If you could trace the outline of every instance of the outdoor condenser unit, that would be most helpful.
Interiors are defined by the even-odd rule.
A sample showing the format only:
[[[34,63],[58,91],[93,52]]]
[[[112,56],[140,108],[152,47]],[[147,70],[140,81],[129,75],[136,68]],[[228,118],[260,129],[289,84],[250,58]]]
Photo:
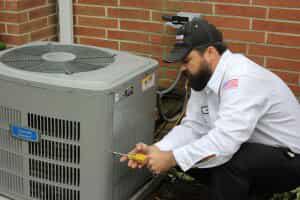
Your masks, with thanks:
[[[155,103],[155,69],[158,65],[156,61],[122,52],[106,49],[81,45],[69,45],[56,43],[42,42],[27,45],[7,50],[0,53],[0,193],[17,200],[127,200],[151,177],[146,170],[139,170],[135,171],[128,168],[126,164],[119,163],[119,157],[115,157],[110,151],[128,152],[137,142],[151,143],[153,138]]]

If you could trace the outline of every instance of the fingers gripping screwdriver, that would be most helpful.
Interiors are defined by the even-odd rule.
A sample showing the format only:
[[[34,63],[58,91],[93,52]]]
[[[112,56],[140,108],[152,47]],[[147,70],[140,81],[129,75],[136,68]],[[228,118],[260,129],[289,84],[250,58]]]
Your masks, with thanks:
[[[131,160],[141,163],[145,162],[147,158],[147,156],[143,154],[138,153],[128,154],[121,153],[117,152],[112,152],[113,154],[121,156],[125,156],[130,160]]]

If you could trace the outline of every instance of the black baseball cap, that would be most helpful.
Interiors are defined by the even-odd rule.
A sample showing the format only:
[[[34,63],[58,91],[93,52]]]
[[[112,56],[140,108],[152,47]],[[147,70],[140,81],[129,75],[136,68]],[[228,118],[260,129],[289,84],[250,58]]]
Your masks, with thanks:
[[[195,48],[209,46],[214,44],[223,43],[223,35],[214,25],[203,19],[195,18],[191,21],[186,23],[181,27],[177,29],[176,36],[176,43],[171,51],[168,56],[164,58],[164,62],[172,63],[176,62],[183,61],[188,54]]]

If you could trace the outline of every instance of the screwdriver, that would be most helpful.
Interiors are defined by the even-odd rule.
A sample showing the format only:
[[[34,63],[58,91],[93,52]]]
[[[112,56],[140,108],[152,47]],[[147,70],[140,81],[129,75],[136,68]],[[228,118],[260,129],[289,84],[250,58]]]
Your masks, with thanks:
[[[111,152],[114,154],[120,156],[125,156],[130,160],[136,161],[137,162],[142,163],[146,161],[147,157],[145,154],[136,153],[134,154],[126,154],[118,152]]]

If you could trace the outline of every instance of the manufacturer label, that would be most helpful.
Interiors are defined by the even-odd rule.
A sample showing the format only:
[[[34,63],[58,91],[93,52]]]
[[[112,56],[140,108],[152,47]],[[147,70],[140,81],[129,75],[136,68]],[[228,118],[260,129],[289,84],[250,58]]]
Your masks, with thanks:
[[[31,129],[20,127],[19,126],[11,125],[10,128],[12,136],[19,139],[32,142],[38,142],[39,140],[39,136],[37,132]]]

